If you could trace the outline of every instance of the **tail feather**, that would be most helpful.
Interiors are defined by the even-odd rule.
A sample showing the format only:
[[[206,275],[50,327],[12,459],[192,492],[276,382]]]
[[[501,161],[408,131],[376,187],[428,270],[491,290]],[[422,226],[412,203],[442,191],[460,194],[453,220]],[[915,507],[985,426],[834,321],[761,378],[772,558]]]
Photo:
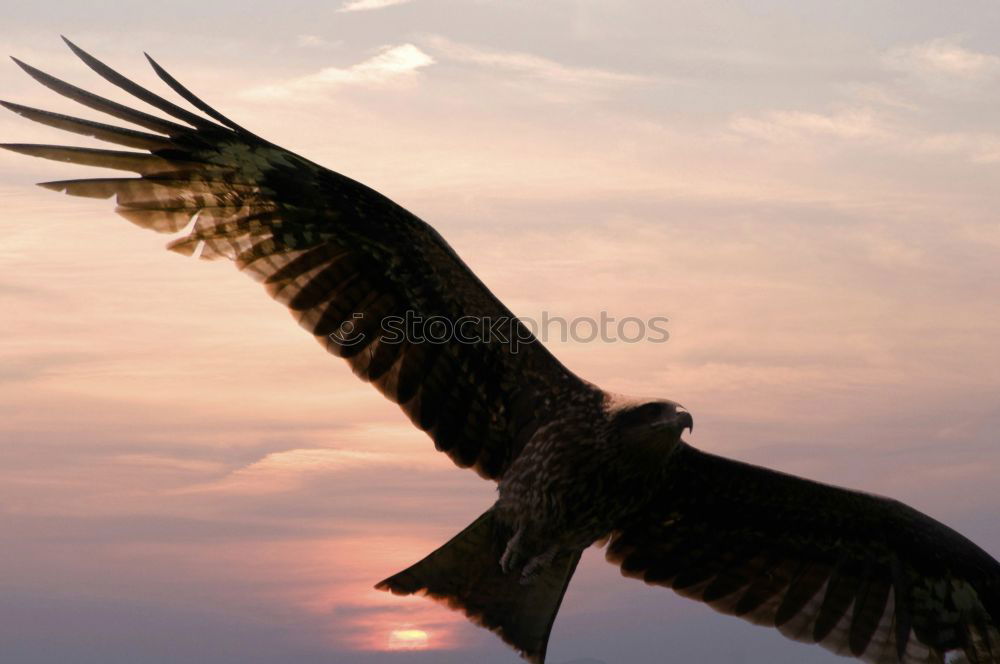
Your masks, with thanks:
[[[399,595],[424,594],[464,613],[472,621],[491,630],[533,664],[543,664],[550,632],[563,597],[582,552],[563,552],[535,576],[523,583],[519,575],[503,573],[499,562],[503,549],[502,539],[496,536],[497,528],[493,511],[489,510],[451,540],[416,564],[376,585],[377,589],[389,591]]]

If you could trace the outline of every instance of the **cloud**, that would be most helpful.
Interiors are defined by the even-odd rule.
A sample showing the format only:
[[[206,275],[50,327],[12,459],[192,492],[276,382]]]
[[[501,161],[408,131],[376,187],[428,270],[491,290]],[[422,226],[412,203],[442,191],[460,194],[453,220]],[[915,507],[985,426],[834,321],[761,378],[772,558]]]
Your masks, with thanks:
[[[966,156],[971,162],[983,164],[1000,162],[1000,135],[987,132],[948,132],[931,134],[916,141],[914,147],[916,151],[935,154],[956,154]]]
[[[350,0],[337,11],[344,12],[364,11],[382,9],[388,7],[407,3],[412,0]]]
[[[773,110],[761,114],[737,116],[729,122],[729,129],[740,136],[772,143],[809,145],[810,149],[825,141],[836,140],[879,145],[902,154],[956,156],[977,164],[1000,163],[1000,135],[989,132],[932,132],[901,120],[881,116],[866,107],[825,114],[788,110]]]
[[[759,139],[777,142],[786,142],[800,140],[810,137],[830,137],[844,139],[866,140],[886,137],[890,133],[871,110],[866,108],[846,110],[830,114],[785,110],[774,110],[755,116],[744,115],[738,116],[730,122],[730,129],[739,134]]]
[[[340,42],[332,42],[317,35],[309,34],[301,34],[296,37],[296,45],[303,48],[327,48],[332,46],[339,45]]]
[[[497,51],[455,42],[439,36],[433,36],[427,40],[432,49],[442,56],[452,60],[503,71],[528,78],[554,83],[576,86],[605,86],[635,83],[650,80],[644,76],[598,68],[570,66],[529,53],[506,51]]]
[[[301,448],[272,453],[253,463],[232,472],[217,482],[196,485],[183,489],[178,493],[198,493],[206,491],[245,493],[268,493],[293,489],[312,476],[354,470],[376,464],[392,463],[393,459],[390,455],[372,452],[323,448]]]
[[[407,43],[401,45],[384,47],[374,56],[357,64],[344,68],[330,67],[313,74],[292,79],[284,83],[249,89],[244,95],[253,98],[282,98],[294,95],[321,93],[330,89],[344,85],[356,85],[379,86],[405,84],[410,84],[419,69],[434,64],[435,60],[413,44]]]
[[[883,62],[887,68],[919,74],[935,74],[970,79],[994,75],[1000,71],[1000,57],[992,54],[978,52],[967,49],[949,39],[938,38],[923,43],[890,49],[883,57]]]

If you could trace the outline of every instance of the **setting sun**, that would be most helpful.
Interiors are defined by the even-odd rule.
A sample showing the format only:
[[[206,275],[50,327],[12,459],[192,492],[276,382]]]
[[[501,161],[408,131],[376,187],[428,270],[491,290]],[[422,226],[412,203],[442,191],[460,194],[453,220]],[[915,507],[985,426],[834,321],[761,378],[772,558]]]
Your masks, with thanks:
[[[401,629],[399,630],[394,630],[390,633],[388,647],[391,650],[415,650],[428,648],[428,636],[425,631],[416,629]]]

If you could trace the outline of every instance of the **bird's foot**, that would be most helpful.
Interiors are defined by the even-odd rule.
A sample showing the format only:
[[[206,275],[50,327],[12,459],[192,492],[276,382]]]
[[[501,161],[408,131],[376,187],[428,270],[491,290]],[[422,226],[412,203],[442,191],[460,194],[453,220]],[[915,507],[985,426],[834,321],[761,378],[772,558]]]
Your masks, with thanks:
[[[500,560],[500,565],[504,574],[509,574],[521,566],[523,560],[523,556],[518,548],[521,540],[523,529],[519,529],[511,538],[508,542]]]
[[[520,583],[525,584],[529,583],[554,560],[559,551],[558,547],[554,546],[547,549],[540,554],[532,556],[530,555],[539,549],[525,546],[523,529],[519,529],[509,540],[500,560],[500,565],[504,574],[514,574],[518,576]]]
[[[529,560],[522,570],[520,582],[523,586],[531,583],[534,579],[542,570],[550,565],[558,553],[558,547],[552,547],[543,553]]]

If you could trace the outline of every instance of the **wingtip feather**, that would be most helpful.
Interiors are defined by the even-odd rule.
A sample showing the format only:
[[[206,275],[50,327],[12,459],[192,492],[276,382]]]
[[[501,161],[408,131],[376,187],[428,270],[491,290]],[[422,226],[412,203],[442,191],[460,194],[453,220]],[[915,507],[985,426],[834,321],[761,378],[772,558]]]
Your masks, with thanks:
[[[0,148],[8,150],[14,152],[22,154],[26,154],[25,144],[11,143],[0,143]]]
[[[37,183],[37,186],[60,193],[64,193],[68,195],[75,196],[98,199],[109,199],[116,195],[115,191],[108,189],[99,189],[87,186],[90,181],[84,180],[64,180],[62,181],[53,181]]]
[[[155,61],[147,52],[143,53],[159,78],[184,99],[206,114],[227,127],[246,136],[266,142],[262,139],[217,111],[198,97]]]
[[[32,72],[37,72],[38,70],[23,61],[12,55],[8,57],[10,57],[13,62],[23,70],[33,76]]]
[[[65,189],[64,183],[57,181],[48,181],[46,182],[42,182],[36,183],[36,187],[37,186],[53,191],[59,192],[63,192]]]
[[[63,35],[60,35],[61,38],[72,52],[89,66],[93,67],[92,62],[97,62],[95,58],[71,41]]]
[[[47,79],[58,80],[35,67],[13,56],[10,56],[13,61],[25,72],[34,79],[44,85],[49,86],[46,82]]]
[[[68,40],[65,40],[74,54],[101,77],[132,95],[168,114],[198,128],[209,129],[217,127],[214,123],[185,109],[136,83],[118,72]]]

